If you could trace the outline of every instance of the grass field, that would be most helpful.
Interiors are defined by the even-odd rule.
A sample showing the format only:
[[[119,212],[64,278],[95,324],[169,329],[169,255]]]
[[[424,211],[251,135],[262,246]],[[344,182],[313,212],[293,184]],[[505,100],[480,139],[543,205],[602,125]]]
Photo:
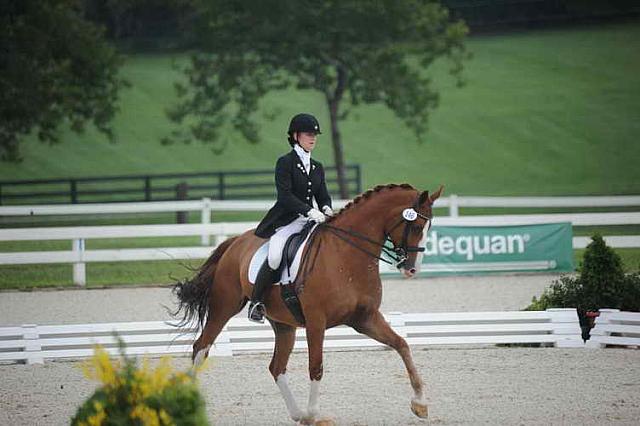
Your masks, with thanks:
[[[631,194],[640,192],[640,170],[636,164],[640,151],[637,139],[640,134],[640,78],[640,22],[594,28],[539,31],[497,36],[470,37],[467,45],[474,56],[465,69],[467,85],[458,89],[440,65],[429,71],[441,93],[441,103],[430,119],[430,130],[419,144],[409,130],[381,105],[360,106],[341,124],[346,161],[363,165],[363,187],[381,183],[406,181],[422,188],[433,188],[439,183],[447,184],[447,193],[508,195],[533,194],[563,195],[572,194]],[[133,86],[122,93],[121,111],[114,123],[119,142],[112,145],[90,128],[81,137],[65,131],[61,145],[45,146],[30,138],[24,145],[25,162],[14,165],[2,164],[0,179],[15,179],[271,168],[276,157],[288,148],[283,136],[290,115],[302,110],[316,113],[328,131],[327,111],[320,94],[292,90],[268,95],[256,116],[261,125],[262,143],[252,146],[232,132],[224,132],[229,147],[223,155],[214,155],[208,146],[197,143],[164,147],[158,141],[172,129],[163,111],[176,100],[172,85],[181,75],[171,64],[186,62],[184,57],[138,55],[129,57],[122,71]],[[328,164],[333,163],[327,130],[313,155]],[[273,115],[274,122],[264,117]]]
[[[362,164],[364,188],[386,182],[408,182],[424,190],[444,182],[447,193],[474,195],[541,195],[640,194],[640,142],[640,22],[607,26],[576,29],[539,31],[497,36],[470,37],[467,44],[474,57],[465,67],[466,86],[457,89],[441,64],[428,71],[441,93],[441,105],[430,117],[430,130],[420,144],[393,114],[380,105],[357,106],[341,125],[347,162]],[[94,176],[128,174],[213,171],[272,168],[275,158],[288,149],[283,136],[289,117],[300,110],[316,113],[328,131],[327,111],[320,94],[292,90],[268,95],[256,116],[261,125],[262,142],[252,146],[230,131],[223,132],[229,146],[223,155],[214,155],[208,146],[197,143],[164,147],[158,141],[173,129],[163,111],[175,101],[172,83],[181,77],[173,65],[186,63],[185,56],[136,55],[128,57],[122,73],[133,85],[122,93],[121,110],[114,124],[119,143],[111,144],[90,128],[81,136],[62,130],[64,143],[48,147],[29,137],[23,146],[24,161],[19,164],[1,164],[0,180]],[[115,264],[88,264],[88,285],[166,283],[189,272],[178,262],[124,262]],[[71,266],[67,265],[0,266],[0,288],[71,285]],[[128,216],[114,218],[50,219],[46,225],[165,223],[173,221],[173,215]],[[88,242],[88,248],[137,247],[197,244],[197,239],[138,239]],[[1,243],[0,251],[66,249],[70,242],[46,242],[42,243]],[[606,234],[640,234],[639,226],[577,229],[575,235],[589,235],[596,230]],[[640,269],[640,249],[617,250],[630,271]],[[313,156],[330,165],[333,161],[327,130]],[[218,214],[214,220],[259,220],[260,213]],[[33,226],[33,222],[0,220],[0,226]],[[496,211],[474,209],[463,213],[492,214]],[[584,251],[574,251],[578,263]]]

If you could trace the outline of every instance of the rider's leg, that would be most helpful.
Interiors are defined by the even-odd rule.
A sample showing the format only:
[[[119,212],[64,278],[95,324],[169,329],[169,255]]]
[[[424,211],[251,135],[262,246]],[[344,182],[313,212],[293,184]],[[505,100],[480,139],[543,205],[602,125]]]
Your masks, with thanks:
[[[264,293],[275,280],[277,280],[276,274],[276,270],[273,270],[270,266],[268,260],[265,260],[259,271],[253,288],[248,315],[249,319],[253,321],[263,323],[265,312],[263,301]]]
[[[277,281],[279,277],[276,272],[279,268],[282,257],[282,252],[288,238],[293,234],[300,231],[306,222],[306,219],[297,219],[292,222],[282,227],[278,228],[276,232],[271,238],[269,244],[269,251],[268,258],[262,266],[258,273],[252,294],[248,315],[250,320],[260,322],[264,321],[265,310],[262,302],[265,293],[272,283]]]

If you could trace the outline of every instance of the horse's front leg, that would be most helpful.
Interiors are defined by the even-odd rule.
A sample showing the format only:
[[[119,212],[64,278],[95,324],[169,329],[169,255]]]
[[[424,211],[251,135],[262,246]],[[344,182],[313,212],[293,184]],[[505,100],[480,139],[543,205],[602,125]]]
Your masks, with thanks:
[[[308,323],[306,333],[309,357],[309,367],[310,387],[307,416],[302,421],[303,424],[314,424],[319,413],[319,396],[320,384],[323,374],[323,344],[325,332],[325,326],[324,322],[319,323]]]
[[[276,337],[273,357],[269,367],[269,369],[281,393],[290,416],[295,422],[301,421],[305,415],[299,408],[289,386],[286,373],[286,369],[290,355],[295,343],[295,327],[282,323],[270,321]]]
[[[394,331],[386,321],[383,316],[379,311],[375,311],[353,326],[357,331],[393,348],[398,352],[402,359],[409,375],[411,384],[414,391],[414,396],[411,402],[411,408],[414,414],[419,417],[424,418],[428,418],[428,409],[424,393],[424,382],[418,373],[412,358],[411,350],[405,340]]]

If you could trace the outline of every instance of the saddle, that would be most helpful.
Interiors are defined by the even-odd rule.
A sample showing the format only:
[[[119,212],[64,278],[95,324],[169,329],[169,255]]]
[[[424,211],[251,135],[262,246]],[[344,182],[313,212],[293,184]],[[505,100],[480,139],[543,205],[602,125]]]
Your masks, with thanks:
[[[287,240],[283,252],[283,261],[280,266],[281,269],[287,268],[286,274],[291,281],[288,283],[282,283],[281,288],[281,296],[285,304],[298,322],[305,324],[305,319],[299,299],[295,288],[293,284],[295,277],[292,278],[291,271],[291,267],[295,262],[298,251],[306,240],[315,224],[312,222],[307,222],[299,233],[291,235]]]
[[[283,251],[282,261],[280,267],[280,271],[283,272],[286,267],[287,272],[292,282],[295,277],[291,277],[291,268],[294,263],[298,251],[309,235],[315,224],[314,222],[307,222],[301,230],[300,232],[290,235],[286,242]]]
[[[282,259],[276,274],[274,274],[274,284],[281,286],[281,296],[285,304],[299,323],[305,324],[305,320],[294,284],[301,263],[302,253],[308,239],[317,225],[313,222],[309,222],[304,225],[300,232],[293,234],[289,237],[284,245]],[[269,247],[269,243],[267,240],[255,253],[250,263],[248,277],[250,283],[255,283],[258,271],[267,258]]]

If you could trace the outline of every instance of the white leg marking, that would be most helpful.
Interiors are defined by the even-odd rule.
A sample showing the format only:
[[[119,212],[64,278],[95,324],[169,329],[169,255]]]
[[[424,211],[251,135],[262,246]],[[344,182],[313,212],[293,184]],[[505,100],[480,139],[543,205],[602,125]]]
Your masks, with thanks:
[[[300,410],[289,387],[287,378],[285,372],[276,378],[276,383],[285,402],[288,411],[290,416],[294,421],[298,422],[304,417],[304,413]]]
[[[310,388],[308,410],[308,415],[312,420],[318,415],[319,409],[319,391],[320,381],[316,380],[312,380],[310,384]]]
[[[424,396],[419,396],[417,395],[412,398],[412,402],[422,405],[427,405],[427,401],[425,397],[424,399]]]
[[[207,354],[211,346],[212,345],[209,345],[197,352],[196,357],[195,356],[193,363],[193,368],[196,369],[200,367],[202,365],[206,358],[206,354]]]

